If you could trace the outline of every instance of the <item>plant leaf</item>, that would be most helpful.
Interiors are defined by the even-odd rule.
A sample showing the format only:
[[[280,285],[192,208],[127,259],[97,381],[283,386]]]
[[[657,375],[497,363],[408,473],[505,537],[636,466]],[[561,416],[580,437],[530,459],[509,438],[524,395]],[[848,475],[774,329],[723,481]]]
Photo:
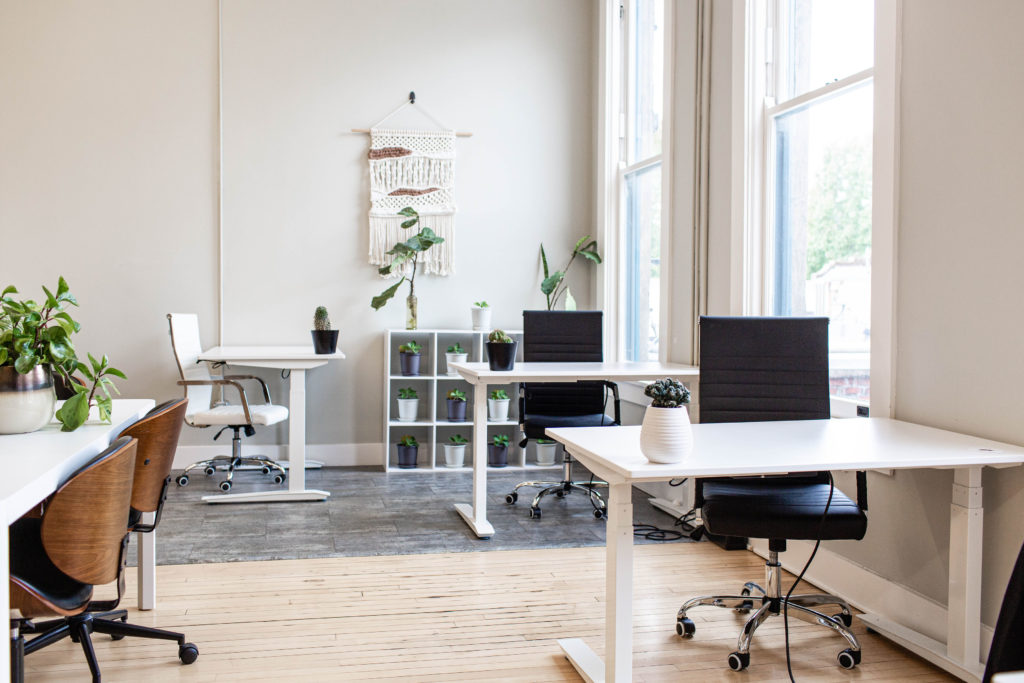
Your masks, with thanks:
[[[14,365],[17,372],[21,374],[26,374],[32,370],[37,364],[37,359],[35,355],[31,353],[23,353],[15,360]]]
[[[386,304],[395,295],[400,285],[407,279],[403,276],[397,283],[383,291],[380,295],[374,297],[371,301],[371,306],[376,310],[378,310]]]
[[[410,217],[418,217],[419,215],[417,211],[410,206],[409,207],[405,207],[398,212],[398,214],[403,216]]]
[[[544,279],[541,284],[541,291],[547,296],[551,295],[562,281],[564,277],[564,273],[560,271],[556,271],[553,275]]]
[[[590,235],[586,235],[579,239],[574,246],[573,252],[575,253],[580,251],[580,247],[588,240],[590,239]]]
[[[402,221],[401,228],[408,229],[414,226],[418,223],[419,219],[418,218],[414,218],[403,222]]]
[[[109,423],[112,409],[112,399],[108,396],[103,396],[96,399],[99,415],[101,421]]]
[[[82,387],[80,392],[77,388],[75,395],[65,401],[62,407],[57,411],[56,416],[62,424],[62,431],[73,431],[82,425],[88,417],[89,407],[88,396]]]
[[[543,268],[543,272],[545,280],[549,277],[549,270],[548,263],[542,242],[540,248]]]
[[[112,367],[106,368],[106,373],[120,378],[121,379],[126,380],[127,378],[123,372],[118,369]]]

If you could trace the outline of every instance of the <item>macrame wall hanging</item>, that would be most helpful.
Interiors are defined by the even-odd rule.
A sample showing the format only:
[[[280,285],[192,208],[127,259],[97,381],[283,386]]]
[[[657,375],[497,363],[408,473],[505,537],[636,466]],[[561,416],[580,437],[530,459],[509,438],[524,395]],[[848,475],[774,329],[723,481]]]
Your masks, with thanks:
[[[397,212],[409,205],[420,214],[420,226],[428,227],[445,240],[421,255],[418,266],[422,272],[446,276],[454,273],[454,224],[455,220],[454,179],[455,137],[469,135],[449,130],[420,107],[416,108],[442,130],[422,130],[387,128],[380,125],[404,108],[415,103],[415,93],[410,93],[409,100],[371,128],[357,130],[370,133],[369,166],[370,184],[369,237],[369,263],[378,266],[386,265],[392,258],[386,253],[397,243],[413,236],[413,232],[402,228],[402,223],[408,219]],[[408,275],[412,263],[392,270],[390,277]]]

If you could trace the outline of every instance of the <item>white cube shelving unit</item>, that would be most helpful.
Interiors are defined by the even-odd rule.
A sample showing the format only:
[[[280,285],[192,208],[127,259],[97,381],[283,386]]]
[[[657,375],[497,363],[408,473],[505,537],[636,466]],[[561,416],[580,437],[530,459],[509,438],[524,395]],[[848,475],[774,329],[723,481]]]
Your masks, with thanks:
[[[485,342],[488,331],[445,329],[428,329],[406,330],[387,330],[384,336],[384,421],[383,440],[385,453],[384,470],[400,472],[449,471],[470,471],[476,454],[472,452],[473,418],[473,387],[458,375],[448,375],[445,359],[446,348],[458,342],[468,353],[467,362],[483,362],[487,360]],[[488,444],[493,436],[503,433],[509,436],[508,466],[500,469],[526,469],[539,467],[525,463],[525,450],[517,446],[521,436],[518,427],[518,385],[512,383],[503,387],[508,394],[510,399],[509,420],[501,422],[488,422]],[[419,376],[405,376],[401,374],[398,347],[412,340],[422,345]],[[417,419],[411,422],[398,421],[397,391],[404,386],[416,389],[420,401]],[[464,465],[460,468],[445,467],[443,446],[453,434],[461,434],[468,440]],[[396,444],[405,433],[414,436],[419,443],[416,469],[398,469]],[[452,389],[462,389],[467,395],[467,419],[462,422],[448,422],[447,416],[446,394]],[[517,361],[521,361],[522,347],[522,331],[505,331],[520,343]]]

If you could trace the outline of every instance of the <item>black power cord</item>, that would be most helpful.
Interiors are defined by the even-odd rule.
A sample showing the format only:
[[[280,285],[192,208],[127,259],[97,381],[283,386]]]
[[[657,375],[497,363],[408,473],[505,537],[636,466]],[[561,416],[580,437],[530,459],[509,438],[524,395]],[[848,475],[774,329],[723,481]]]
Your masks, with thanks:
[[[783,605],[785,644],[787,670],[791,683],[795,683],[791,665],[790,644],[788,620],[788,605],[796,586],[800,583],[814,558],[820,546],[828,511],[832,500],[835,486],[832,474],[828,471],[829,493],[819,526],[816,540],[813,550],[799,574],[787,593]]]

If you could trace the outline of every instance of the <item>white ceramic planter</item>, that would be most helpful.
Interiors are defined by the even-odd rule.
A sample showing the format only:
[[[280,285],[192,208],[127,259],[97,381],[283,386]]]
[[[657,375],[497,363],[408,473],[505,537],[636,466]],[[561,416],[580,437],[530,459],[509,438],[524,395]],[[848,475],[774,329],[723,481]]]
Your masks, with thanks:
[[[666,408],[649,406],[645,412],[641,428],[640,443],[641,451],[650,462],[659,463],[675,463],[682,462],[692,452],[693,440],[691,424],[685,406]]]
[[[449,468],[459,468],[464,466],[466,444],[444,444],[444,450],[445,466]]]
[[[25,375],[18,373],[13,366],[0,366],[0,434],[13,434],[33,432],[48,424],[54,416],[56,401],[51,374],[48,367],[40,365]]]
[[[458,376],[457,372],[451,368],[451,363],[465,363],[468,357],[468,353],[445,353],[446,363],[446,374],[450,376]]]
[[[404,422],[412,422],[416,421],[418,414],[418,406],[419,398],[415,399],[397,399],[399,416],[398,415],[398,420]]]
[[[509,407],[510,399],[489,399],[487,400],[488,406],[488,420],[491,422],[501,422],[508,421]]]
[[[535,443],[536,449],[536,464],[540,466],[554,466],[559,447],[558,443],[545,444]]]
[[[471,309],[473,326],[472,328],[474,331],[487,330],[491,329],[491,308],[482,308],[474,307]]]

